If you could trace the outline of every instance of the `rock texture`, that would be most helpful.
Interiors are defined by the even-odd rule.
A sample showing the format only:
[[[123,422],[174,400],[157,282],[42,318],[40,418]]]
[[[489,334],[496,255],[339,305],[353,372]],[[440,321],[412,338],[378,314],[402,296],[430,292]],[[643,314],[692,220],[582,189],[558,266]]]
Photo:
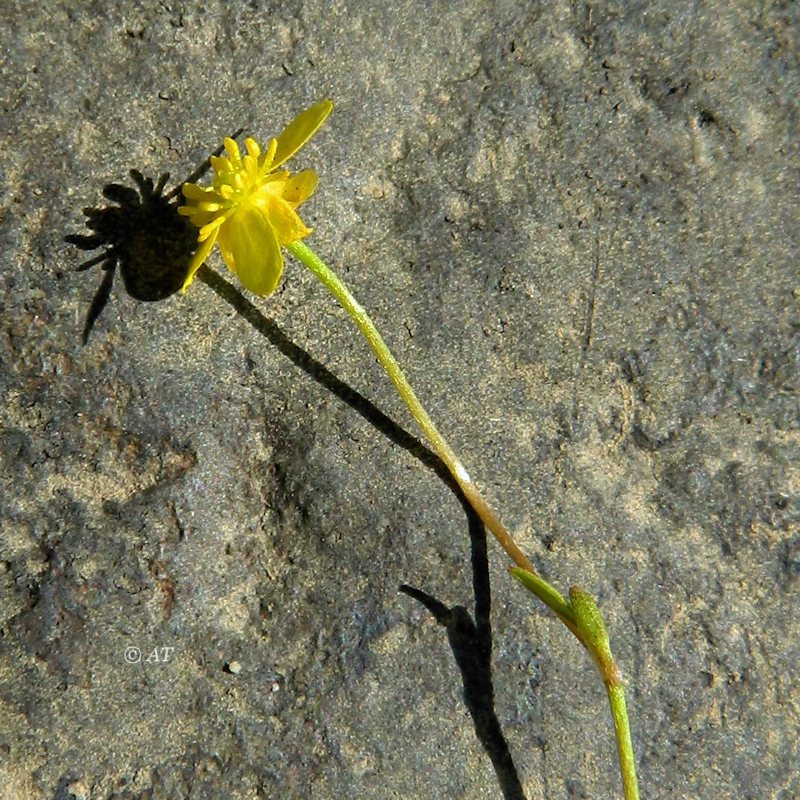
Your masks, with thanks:
[[[644,798],[800,797],[800,599],[800,511],[798,199],[798,9],[793,3],[535,3],[516,0],[219,2],[33,3],[16,0],[0,10],[0,133],[2,137],[0,381],[0,796],[22,800],[244,798],[603,798],[621,796],[608,709],[598,678],[571,636],[506,576],[503,553],[470,520],[417,437],[409,417],[348,319],[310,274],[291,262],[279,292],[267,301],[245,296],[216,255],[201,282],[160,302],[141,302],[125,293],[125,270],[172,267],[180,253],[136,195],[102,187],[172,173],[167,193],[240,126],[264,140],[318,98],[334,98],[335,114],[296,162],[322,175],[304,216],[316,229],[309,243],[337,268],[376,320],[429,410],[526,551],[558,587],[578,583],[599,599],[625,676]],[[123,261],[85,348],[80,333],[104,269],[73,270],[90,256],[63,238],[87,232],[82,207],[121,207],[114,231]]]

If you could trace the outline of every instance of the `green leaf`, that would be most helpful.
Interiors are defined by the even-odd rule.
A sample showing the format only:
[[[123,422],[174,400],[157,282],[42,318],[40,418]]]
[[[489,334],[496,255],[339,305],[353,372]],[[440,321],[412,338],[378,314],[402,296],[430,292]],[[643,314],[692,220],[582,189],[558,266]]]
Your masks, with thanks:
[[[584,638],[591,651],[604,663],[613,663],[609,640],[603,617],[594,599],[587,593],[578,587],[574,586],[569,589],[570,603],[575,618],[578,630]]]
[[[510,569],[511,575],[561,617],[576,624],[575,616],[568,601],[549,583],[537,575],[521,568],[515,567]]]

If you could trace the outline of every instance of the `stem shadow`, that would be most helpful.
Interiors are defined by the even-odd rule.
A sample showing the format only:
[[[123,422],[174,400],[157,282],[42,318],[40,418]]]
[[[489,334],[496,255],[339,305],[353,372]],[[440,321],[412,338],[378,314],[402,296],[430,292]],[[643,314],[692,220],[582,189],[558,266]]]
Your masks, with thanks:
[[[525,800],[520,780],[494,708],[494,693],[491,668],[492,636],[490,617],[491,595],[485,528],[456,483],[442,460],[436,454],[392,420],[363,395],[341,380],[326,367],[289,339],[275,322],[268,318],[239,291],[217,273],[204,265],[196,277],[210,288],[295,365],[349,406],[392,442],[403,448],[432,471],[450,488],[461,504],[467,517],[470,538],[475,610],[474,622],[464,606],[447,607],[444,603],[421,590],[402,584],[400,591],[422,603],[445,629],[454,658],[461,673],[465,703],[471,716],[477,737],[489,756],[506,800]]]
[[[475,612],[474,622],[464,606],[449,606],[419,589],[404,585],[399,589],[423,604],[446,630],[455,661],[461,673],[465,703],[472,718],[478,740],[489,755],[506,800],[525,800],[508,745],[494,710],[494,694],[491,672],[492,634],[490,620],[490,590],[485,529],[440,458],[436,454],[295,343],[238,290],[206,265],[196,275],[201,280],[296,366],[362,416],[368,423],[435,473],[457,497],[467,516],[471,547]],[[64,240],[84,251],[102,250],[77,267],[80,272],[99,265],[104,274],[89,308],[82,333],[84,345],[110,297],[115,274],[119,270],[128,294],[135,299],[150,302],[164,299],[180,289],[196,244],[196,230],[177,214],[179,186],[164,194],[168,175],[162,175],[156,182],[134,169],[130,173],[137,189],[119,184],[106,184],[102,195],[116,205],[84,209],[89,234],[69,234]],[[207,160],[187,180],[194,181],[209,168]]]
[[[475,607],[475,619],[471,618],[466,608],[462,606],[447,607],[444,603],[421,590],[408,585],[401,585],[400,591],[415,599],[427,608],[439,624],[445,628],[455,661],[461,673],[464,700],[473,722],[476,735],[491,761],[505,800],[525,800],[523,789],[494,707],[494,692],[491,667],[492,639],[490,616],[491,594],[488,567],[486,530],[474,510],[462,499],[467,515],[469,526]]]

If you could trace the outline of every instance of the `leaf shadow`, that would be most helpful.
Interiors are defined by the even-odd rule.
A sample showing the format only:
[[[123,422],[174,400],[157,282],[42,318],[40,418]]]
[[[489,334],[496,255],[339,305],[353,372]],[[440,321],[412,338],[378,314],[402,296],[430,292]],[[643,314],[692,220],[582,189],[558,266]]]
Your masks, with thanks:
[[[399,590],[420,602],[446,630],[450,647],[461,674],[464,700],[473,722],[476,735],[491,761],[505,800],[525,800],[523,789],[506,739],[495,711],[491,662],[492,648],[492,635],[490,617],[491,594],[488,567],[486,530],[472,508],[467,508],[471,549],[475,611],[474,621],[464,606],[448,606],[424,591],[408,585],[402,585]]]

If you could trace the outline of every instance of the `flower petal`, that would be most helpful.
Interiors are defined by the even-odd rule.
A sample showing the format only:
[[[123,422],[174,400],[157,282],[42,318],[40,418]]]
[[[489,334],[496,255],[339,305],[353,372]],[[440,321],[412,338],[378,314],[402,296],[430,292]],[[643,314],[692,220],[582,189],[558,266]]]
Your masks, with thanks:
[[[309,235],[312,231],[303,222],[291,204],[277,196],[267,194],[265,198],[265,212],[280,244],[285,245]]]
[[[188,287],[193,281],[195,273],[208,257],[217,237],[217,233],[215,232],[199,245],[195,253],[189,266],[182,288],[182,292],[185,292]]]
[[[333,103],[329,100],[325,100],[303,111],[287,126],[277,138],[277,148],[270,169],[275,169],[286,161],[308,142],[329,115],[333,107]]]
[[[188,217],[197,228],[202,228],[214,219],[221,215],[217,212],[206,211],[195,207],[185,206],[180,206],[178,210],[179,215]],[[204,235],[202,238],[205,239]]]
[[[242,207],[227,220],[220,230],[219,238],[222,254],[230,269],[237,274],[243,286],[255,294],[265,296],[273,293],[277,287],[283,271],[283,258],[276,234],[266,210],[256,206]]]
[[[225,173],[229,173],[233,171],[234,167],[230,159],[226,157],[212,155],[209,159],[209,162],[217,175]]]
[[[227,136],[224,140],[225,151],[227,151],[230,162],[234,168],[238,168],[241,164],[241,155],[238,143],[233,139]]]
[[[304,170],[291,177],[286,183],[282,195],[283,199],[294,206],[298,206],[303,202],[310,197],[317,185],[318,177],[316,173],[312,170]]]
[[[184,196],[188,200],[198,200],[206,198],[209,194],[213,194],[214,190],[209,187],[203,187],[197,184],[187,182],[182,185],[181,190]]]

